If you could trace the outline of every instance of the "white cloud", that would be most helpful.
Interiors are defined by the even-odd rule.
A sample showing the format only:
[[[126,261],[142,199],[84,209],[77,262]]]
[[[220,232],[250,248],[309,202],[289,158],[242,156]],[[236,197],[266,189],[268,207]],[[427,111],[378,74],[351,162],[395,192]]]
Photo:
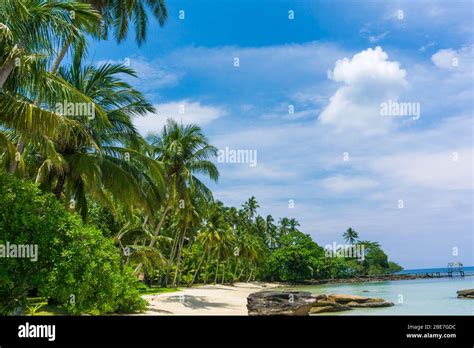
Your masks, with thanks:
[[[430,188],[440,190],[473,190],[473,173],[474,153],[472,149],[468,148],[462,148],[451,151],[435,152],[420,152],[396,154],[379,159],[372,164],[371,168],[380,174],[398,182],[399,185],[404,185]]]
[[[122,61],[116,60],[100,61],[96,64],[98,65],[106,63],[117,64],[124,64],[128,66],[136,72],[138,78],[136,78],[125,76],[124,80],[130,83],[142,92],[146,93],[160,88],[173,86],[177,84],[182,76],[182,74],[175,71],[172,71],[159,61],[157,60],[149,60],[141,56],[136,56],[134,57],[129,57]]]
[[[378,182],[372,179],[364,177],[355,177],[340,175],[336,175],[322,180],[321,184],[325,189],[334,193],[343,193],[352,192],[370,189],[374,188],[378,186]]]
[[[400,68],[400,64],[395,61],[388,61],[388,55],[379,46],[374,49],[370,48],[355,55],[350,59],[346,58],[337,61],[333,70],[328,72],[328,77],[334,81],[344,83],[330,99],[329,104],[320,115],[319,120],[322,124],[332,125],[338,131],[356,130],[366,134],[384,133],[391,127],[391,118],[380,116],[380,104],[388,99],[396,100],[407,85],[406,76],[406,71]]]
[[[381,40],[387,35],[389,34],[389,31],[386,31],[382,33],[377,35],[370,35],[368,38],[369,42],[373,43],[377,42]]]
[[[184,124],[197,124],[201,126],[209,124],[225,114],[225,110],[219,107],[202,105],[200,102],[194,102],[187,100],[154,105],[157,113],[148,113],[147,115],[135,119],[134,123],[138,130],[143,135],[150,133],[160,132],[163,127],[166,123],[168,118]]]
[[[467,70],[470,66],[472,69],[472,64],[474,56],[474,45],[469,46],[464,46],[457,50],[451,48],[447,49],[442,49],[436,52],[431,58],[432,61],[438,68],[452,70]]]

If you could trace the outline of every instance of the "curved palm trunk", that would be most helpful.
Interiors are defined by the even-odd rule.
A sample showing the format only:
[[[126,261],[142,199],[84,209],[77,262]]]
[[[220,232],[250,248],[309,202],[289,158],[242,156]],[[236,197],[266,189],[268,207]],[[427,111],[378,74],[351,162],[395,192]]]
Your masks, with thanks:
[[[6,81],[14,69],[15,67],[15,60],[18,56],[15,56],[11,58],[0,68],[0,89],[2,89]]]
[[[166,218],[167,214],[171,208],[171,206],[172,205],[168,204],[165,209],[161,218],[153,234],[155,238],[156,237],[157,237]],[[136,276],[139,273],[143,265],[143,263],[139,263],[133,272]],[[156,239],[152,239],[148,245],[150,248],[153,247],[156,241]]]
[[[250,281],[252,277],[253,271],[254,270],[252,266],[250,273],[249,278],[248,276],[247,282],[251,282]]]
[[[184,242],[186,232],[186,228],[188,227],[185,227],[184,231],[181,237],[178,247],[176,259],[176,269],[174,278],[173,283],[173,287],[176,287],[179,283],[179,279],[178,277],[180,264],[181,258],[181,253]]]
[[[191,287],[194,283],[197,278],[197,276],[199,273],[200,268],[206,256],[207,252],[208,251],[205,251],[202,258],[201,259],[199,263],[195,273],[192,280],[187,286],[187,287]]]
[[[65,41],[56,59],[51,67],[51,73],[54,74],[56,73],[69,48],[70,44],[70,40],[69,39]]]
[[[8,170],[9,174],[14,174],[17,168],[18,164],[19,163],[15,160],[16,161],[11,161],[9,165],[9,169]],[[21,137],[20,138],[17,147],[17,152],[21,154],[23,153],[25,147],[25,143]]]
[[[169,279],[169,276],[171,271],[172,263],[174,259],[174,255],[176,254],[176,251],[178,243],[178,237],[176,237],[173,242],[173,246],[167,263],[167,270],[164,279],[162,283],[162,287],[166,287],[168,283]]]

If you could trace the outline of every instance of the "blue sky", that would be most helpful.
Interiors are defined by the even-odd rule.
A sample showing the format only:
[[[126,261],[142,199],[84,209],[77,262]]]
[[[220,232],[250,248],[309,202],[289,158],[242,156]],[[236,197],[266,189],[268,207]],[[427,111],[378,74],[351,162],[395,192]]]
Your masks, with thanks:
[[[119,62],[129,61],[141,78],[130,81],[156,105],[157,113],[135,121],[142,134],[159,131],[168,117],[201,125],[213,144],[221,148],[257,151],[257,165],[217,162],[221,175],[218,185],[210,184],[217,198],[229,205],[239,205],[253,194],[261,204],[260,213],[298,218],[303,230],[322,246],[342,241],[341,235],[350,226],[364,239],[379,241],[393,260],[408,268],[445,266],[447,262],[458,260],[473,265],[473,134],[474,68],[473,5],[472,1],[364,1],[188,0],[184,1],[168,1],[169,20],[163,29],[151,22],[147,42],[139,48],[130,33],[130,39],[118,46],[114,40],[92,44],[88,53],[94,62],[112,61]],[[380,104],[389,101],[419,104],[420,118],[385,116],[380,115]],[[294,12],[294,19],[289,19],[289,10]],[[184,11],[184,20],[179,18],[180,11]]]

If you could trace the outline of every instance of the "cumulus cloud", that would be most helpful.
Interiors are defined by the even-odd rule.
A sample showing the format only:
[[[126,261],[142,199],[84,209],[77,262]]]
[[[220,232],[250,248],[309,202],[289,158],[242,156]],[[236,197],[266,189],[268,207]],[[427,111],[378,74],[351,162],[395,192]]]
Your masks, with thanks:
[[[152,133],[160,132],[163,127],[166,123],[168,118],[184,124],[197,124],[201,126],[209,124],[225,114],[225,110],[219,107],[203,105],[199,102],[195,102],[187,100],[180,101],[154,105],[157,113],[148,113],[147,115],[135,119],[134,123],[138,130],[142,135],[146,135]]]
[[[345,58],[337,61],[333,70],[328,72],[328,76],[332,81],[344,83],[330,99],[329,103],[319,116],[319,123],[330,125],[337,131],[355,130],[367,134],[384,133],[391,127],[391,118],[380,116],[380,104],[389,100],[396,100],[407,85],[406,76],[406,71],[400,68],[400,64],[395,61],[389,61],[387,53],[380,47],[370,48],[354,55],[351,59]]]
[[[451,48],[447,49],[442,49],[436,52],[431,58],[432,62],[440,69],[456,70],[465,70],[470,67],[472,67],[472,63],[474,58],[474,45],[469,46],[464,46],[457,50]]]

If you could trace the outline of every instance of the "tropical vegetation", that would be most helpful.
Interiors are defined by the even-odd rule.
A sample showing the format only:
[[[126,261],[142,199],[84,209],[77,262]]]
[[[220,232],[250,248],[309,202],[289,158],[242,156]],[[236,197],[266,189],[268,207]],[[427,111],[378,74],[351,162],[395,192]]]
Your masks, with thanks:
[[[16,258],[0,258],[0,314],[37,312],[38,308],[28,306],[32,297],[37,297],[72,314],[88,313],[93,314],[136,312],[146,308],[140,294],[197,284],[262,280],[286,282],[390,273],[400,270],[399,266],[390,262],[378,243],[359,240],[358,233],[350,228],[342,236],[351,247],[363,246],[364,254],[360,259],[349,257],[328,257],[323,248],[298,229],[300,224],[293,218],[282,217],[277,223],[271,215],[261,217],[256,197],[250,197],[240,208],[227,206],[215,199],[205,182],[218,181],[219,171],[214,163],[218,149],[212,145],[197,124],[185,125],[169,120],[160,133],[144,137],[135,128],[133,120],[155,110],[143,94],[125,80],[138,77],[135,71],[126,65],[113,63],[93,64],[88,62],[87,49],[89,40],[102,40],[112,36],[119,42],[124,41],[132,24],[137,44],[143,44],[147,35],[148,13],[152,13],[160,25],[166,24],[167,12],[164,0],[104,0],[92,1],[0,0],[0,245],[37,245],[39,250],[38,261]]]

